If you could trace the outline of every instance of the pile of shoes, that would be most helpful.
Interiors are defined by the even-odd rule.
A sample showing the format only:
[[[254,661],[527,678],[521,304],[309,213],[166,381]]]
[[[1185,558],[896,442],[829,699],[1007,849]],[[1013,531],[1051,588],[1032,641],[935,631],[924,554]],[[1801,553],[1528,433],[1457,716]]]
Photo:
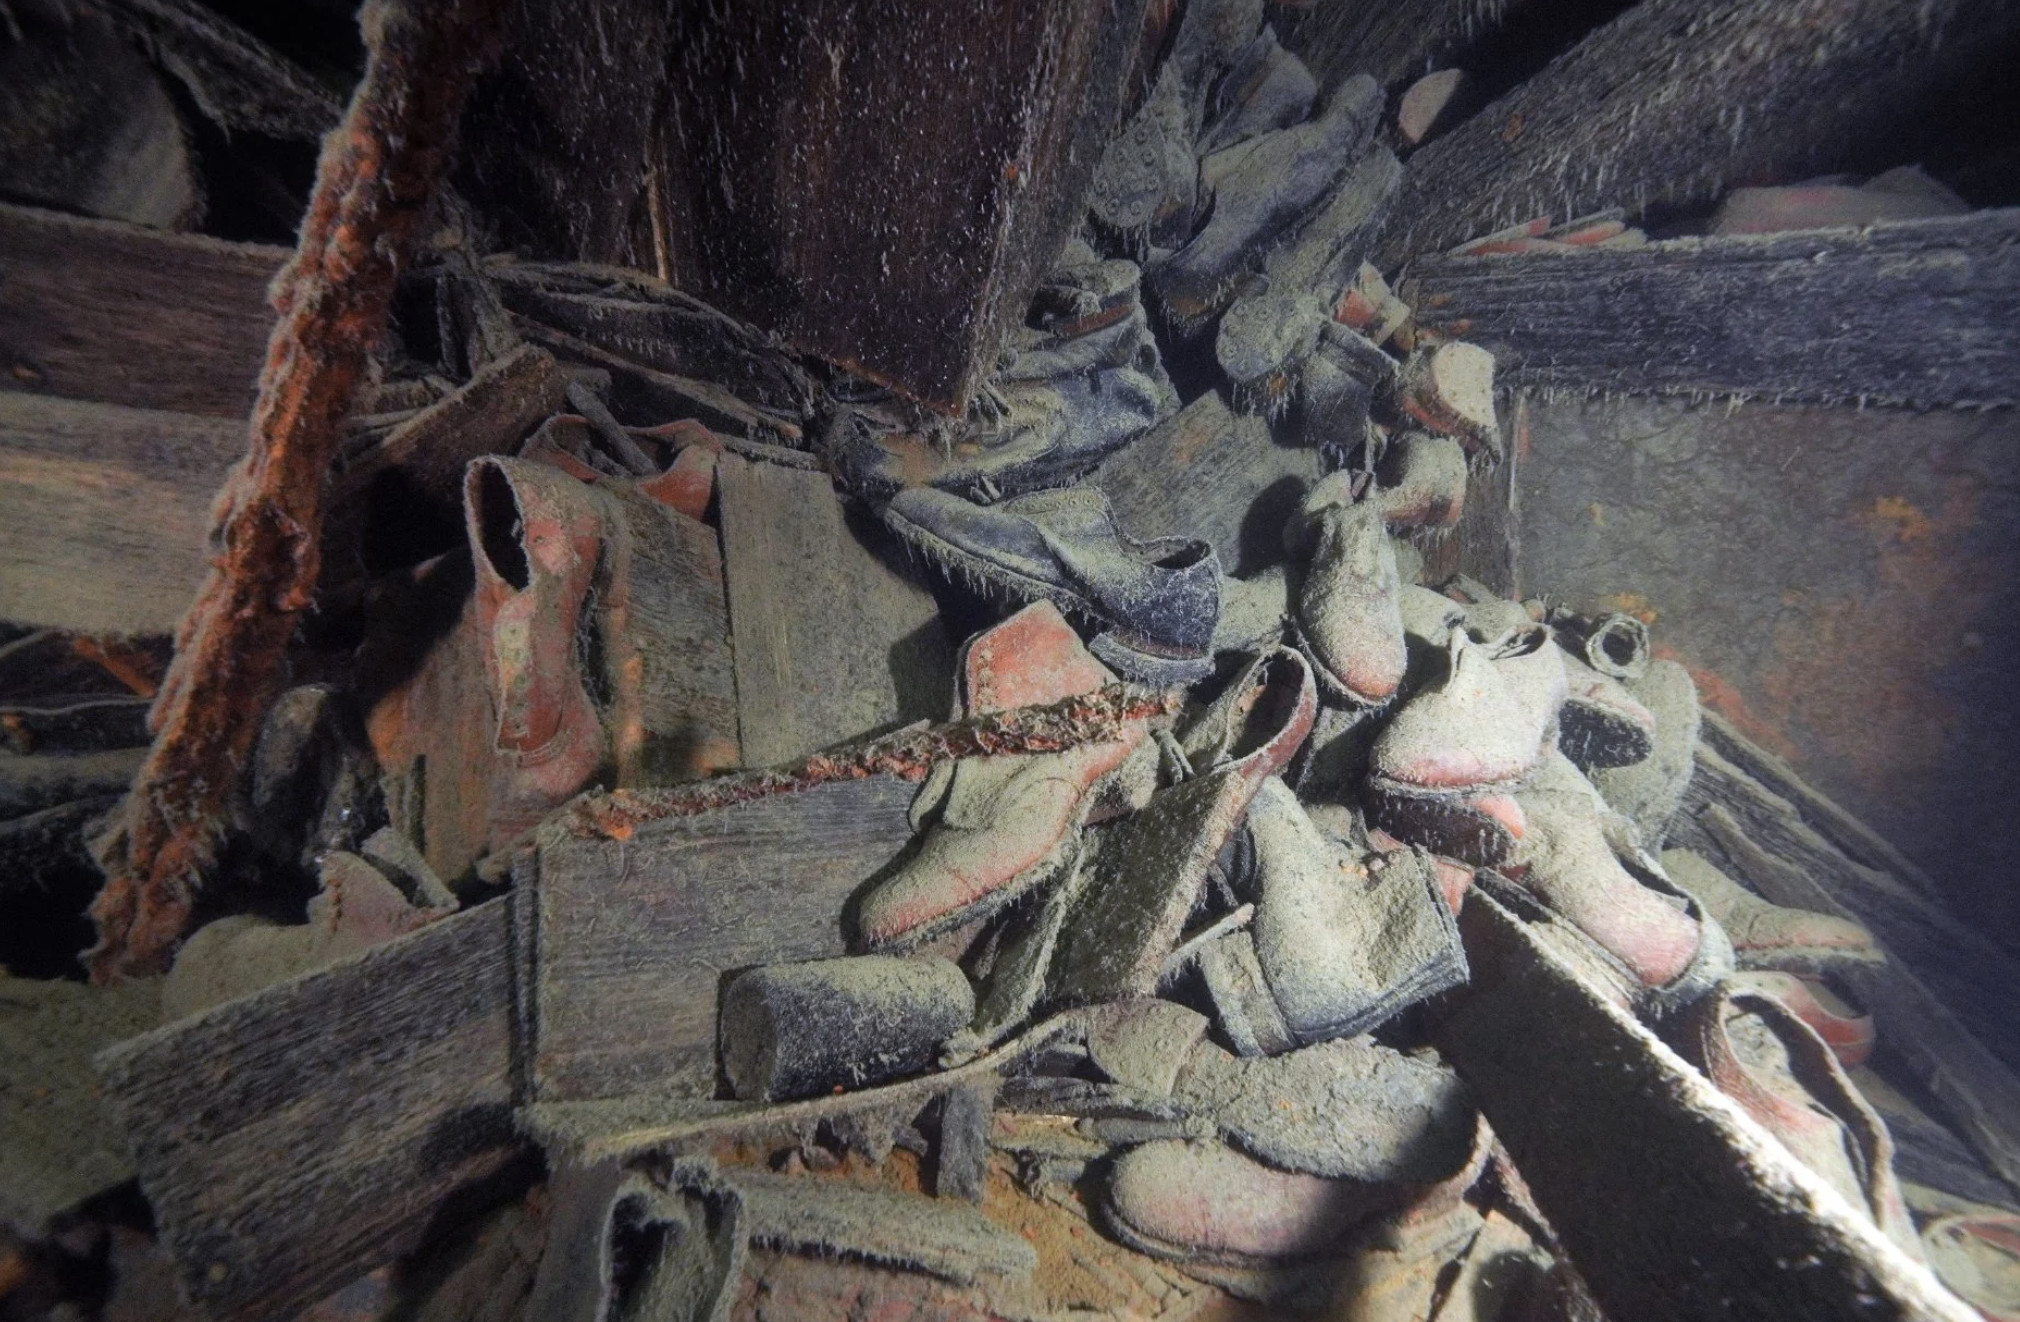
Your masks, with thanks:
[[[1441,1002],[1470,978],[1458,918],[1477,895],[1519,912],[1598,993],[1654,1029],[1852,1205],[1917,1255],[1884,1124],[1847,1073],[1873,1055],[1875,1031],[1836,975],[1883,959],[1872,934],[1845,919],[1775,906],[1668,837],[1699,757],[1697,689],[1631,614],[1582,614],[1425,569],[1504,450],[1489,352],[1422,334],[1366,253],[1402,174],[1377,84],[1358,76],[1323,91],[1248,0],[1192,0],[1140,105],[1101,156],[1087,213],[966,417],[946,420],[836,368],[806,362],[695,300],[618,272],[463,259],[422,274],[498,342],[567,364],[563,409],[474,453],[448,500],[461,519],[420,563],[373,564],[346,608],[361,643],[277,704],[255,752],[232,870],[289,875],[297,913],[224,912],[193,933],[160,989],[166,1032],[257,1017],[289,978],[375,976],[373,960],[512,897],[497,1055],[524,1133],[546,1143],[545,1250],[516,1246],[526,1316],[719,1316],[757,1291],[870,1290],[834,1260],[932,1279],[906,1304],[1017,1314],[1115,1308],[1134,1291],[1175,1312],[1217,1292],[1398,1322],[1597,1317],[1596,1307],[1432,1031]],[[720,943],[681,959],[701,993],[650,1006],[700,1043],[682,1071],[556,1097],[553,1073],[600,1015],[545,1012],[579,935],[647,889],[670,857],[746,907],[716,910],[686,894],[642,944]],[[856,653],[895,658],[927,634],[956,643],[929,737],[1039,727],[1048,737],[902,761],[875,752],[921,727],[899,703],[786,768],[751,769],[770,722],[747,677],[761,639],[861,632]],[[781,622],[737,596],[735,547],[755,541],[725,474],[750,491],[787,476],[835,508],[767,509],[767,519],[826,518],[830,552],[889,580],[913,613]],[[102,656],[86,697],[0,710],[17,745],[125,751],[112,772],[68,794],[95,814],[133,771],[140,707]],[[260,1235],[274,1194],[235,1187],[231,1206],[163,1214],[185,1284],[237,1291],[197,1255]],[[1212,482],[1169,474],[1155,533],[1133,527],[1107,476],[1153,446],[1197,440],[1221,455]],[[579,823],[658,802],[693,820],[675,843],[605,824],[610,864],[575,892],[551,883],[550,855],[592,856]],[[897,840],[841,843],[814,786],[905,780]],[[1468,246],[1483,253],[1638,240],[1614,215],[1521,226]],[[392,1026],[349,1088],[430,1067],[463,1080]],[[1948,1262],[2012,1234],[1981,1209],[1942,1222]],[[1092,737],[1039,719],[1116,694],[1141,701]],[[70,641],[34,635],[0,645],[0,667],[80,662]],[[145,1045],[124,1044],[109,1075],[132,1122]],[[144,1187],[157,1194],[165,1141],[134,1143]],[[374,386],[384,402],[427,374],[398,362]],[[732,842],[728,813],[756,801],[771,815]],[[92,1044],[139,1034],[153,1001]],[[1213,527],[1241,525],[1249,574]],[[477,380],[400,414],[458,405]],[[387,1190],[425,1211],[436,1188]],[[808,706],[838,703],[816,675]]]

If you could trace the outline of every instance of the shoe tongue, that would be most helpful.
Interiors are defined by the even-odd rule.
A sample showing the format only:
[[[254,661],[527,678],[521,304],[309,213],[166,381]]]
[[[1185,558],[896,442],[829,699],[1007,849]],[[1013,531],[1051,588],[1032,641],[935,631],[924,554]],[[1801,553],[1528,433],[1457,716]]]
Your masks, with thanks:
[[[1088,651],[1054,604],[1039,601],[976,638],[968,653],[964,676],[969,716],[1028,705],[1051,703],[1092,691],[1116,680],[1114,674]]]

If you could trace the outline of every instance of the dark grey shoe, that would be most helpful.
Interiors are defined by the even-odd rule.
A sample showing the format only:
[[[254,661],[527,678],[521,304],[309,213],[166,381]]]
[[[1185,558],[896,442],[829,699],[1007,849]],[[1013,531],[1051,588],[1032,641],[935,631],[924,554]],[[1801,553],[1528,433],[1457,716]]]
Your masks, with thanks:
[[[1265,24],[1210,91],[1206,125],[1195,147],[1201,157],[1271,131],[1304,122],[1317,96],[1316,82],[1303,61],[1281,46],[1272,27]]]
[[[1270,379],[1288,377],[1311,350],[1363,258],[1370,238],[1387,214],[1389,201],[1401,178],[1401,165],[1387,148],[1376,147],[1351,169],[1331,199],[1304,224],[1295,240],[1277,250],[1265,261],[1262,277],[1232,303],[1220,321],[1216,337],[1216,357],[1241,396],[1283,400],[1285,393],[1262,388]]]
[[[1034,297],[1035,328],[1022,328],[1004,364],[987,385],[969,423],[945,448],[907,428],[841,427],[827,442],[832,462],[849,490],[876,506],[905,486],[930,485],[982,503],[1070,484],[1171,413],[1178,404],[1137,296],[1138,272],[1133,262],[1100,260],[1082,246],[1084,259],[1057,270]]]
[[[1383,98],[1373,79],[1357,74],[1336,91],[1320,119],[1260,136],[1209,156],[1201,163],[1201,185],[1212,190],[1205,223],[1192,240],[1149,276],[1150,285],[1177,322],[1196,325],[1220,310],[1235,291],[1241,276],[1258,271],[1269,251],[1334,190],[1366,146],[1380,113]]]
[[[1089,645],[1094,655],[1125,675],[1152,683],[1188,683],[1204,676],[1211,667],[1213,630],[1219,614],[1219,564],[1209,543],[1181,537],[1137,543],[1118,527],[1105,495],[1093,487],[1037,492],[985,507],[927,486],[899,491],[885,510],[884,521],[907,542],[974,583],[1020,600],[1042,599],[1109,627]]]

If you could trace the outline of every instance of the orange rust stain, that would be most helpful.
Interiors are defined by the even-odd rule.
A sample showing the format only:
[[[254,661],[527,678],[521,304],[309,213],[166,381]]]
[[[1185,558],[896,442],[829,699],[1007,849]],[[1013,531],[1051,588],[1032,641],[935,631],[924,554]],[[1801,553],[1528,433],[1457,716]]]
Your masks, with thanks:
[[[1897,496],[1880,497],[1874,504],[1871,517],[1890,531],[1903,543],[1910,544],[1927,540],[1936,529],[1936,525],[1927,514],[1905,499]]]
[[[2002,578],[2002,567],[1966,550],[1964,539],[1977,522],[1982,489],[1972,478],[1953,478],[1930,510],[1893,495],[1852,511],[1847,522],[1870,538],[1875,554],[1873,581],[1851,596],[1809,600],[1790,611],[1774,628],[1770,655],[1760,677],[1760,700],[1792,729],[1801,731],[1816,753],[1841,765],[1841,773],[1876,799],[1914,803],[1925,794],[1930,777],[1942,775],[1952,738],[1966,719],[1929,680],[1962,647]]]
[[[1602,596],[1599,601],[1607,610],[1629,615],[1645,624],[1653,624],[1660,618],[1660,614],[1642,594],[1631,592],[1622,592]],[[1595,521],[1603,525],[1603,515],[1595,514]]]
[[[1501,136],[1504,143],[1512,144],[1522,136],[1525,128],[1524,118],[1521,114],[1517,113],[1510,116],[1507,121]]]
[[[1657,658],[1674,661],[1684,665],[1697,687],[1701,701],[1729,721],[1747,738],[1789,760],[1794,760],[1798,755],[1795,747],[1778,727],[1754,712],[1737,686],[1709,667],[1693,663],[1666,643],[1656,642],[1651,649]]]

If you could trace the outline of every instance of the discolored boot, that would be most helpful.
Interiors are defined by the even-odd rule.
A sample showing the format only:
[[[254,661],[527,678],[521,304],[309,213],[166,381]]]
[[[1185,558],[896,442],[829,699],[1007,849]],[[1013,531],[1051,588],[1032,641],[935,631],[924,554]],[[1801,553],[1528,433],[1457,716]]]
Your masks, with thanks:
[[[1859,1093],[1825,1043],[1790,1010],[1773,997],[1731,990],[1702,998],[1670,1032],[1680,1052],[1806,1166],[1873,1221],[1910,1256],[1921,1259],[1921,1246],[1903,1200],[1893,1166],[1893,1142],[1882,1120]]]
[[[1616,854],[1603,800],[1569,761],[1553,749],[1518,796],[1529,826],[1514,864],[1504,870],[1527,892],[1585,936],[1628,975],[1637,1009],[1657,1020],[1700,998],[1706,989],[1731,970],[1731,948],[1719,926],[1691,896],[1676,889],[1650,857],[1635,858],[1632,872]]]
[[[1118,740],[1047,754],[1016,754],[963,759],[952,766],[951,776],[929,781],[923,800],[945,785],[936,820],[927,830],[916,856],[865,896],[857,913],[860,944],[867,950],[903,949],[992,912],[1057,877],[1075,856],[1080,829],[1093,802],[1090,789],[1147,739],[1147,726],[1134,722]],[[970,717],[1023,705],[1049,703],[1097,689],[1114,678],[1086,649],[1055,606],[1040,601],[969,641],[961,661],[962,715]]]
[[[498,760],[490,803],[493,842],[517,836],[587,784],[609,751],[603,727],[585,685],[580,636],[587,598],[599,564],[604,530],[603,512],[589,486],[548,465],[488,457],[473,463],[465,476],[465,517],[476,570],[476,608],[485,643],[485,672],[492,692]]]
[[[1399,603],[1403,585],[1378,506],[1352,501],[1346,473],[1337,473],[1316,484],[1297,517],[1304,534],[1291,539],[1311,547],[1293,618],[1303,647],[1328,690],[1360,704],[1379,706],[1394,698],[1408,663]]]
[[[1181,537],[1138,542],[1119,528],[1106,496],[1092,486],[1040,492],[983,507],[927,486],[900,491],[885,509],[883,521],[908,543],[972,581],[1017,599],[1043,599],[1108,626],[1092,643],[1093,654],[1130,677],[1163,683],[1192,682],[1210,670],[1213,633],[1219,612],[1220,565],[1210,544]]]

